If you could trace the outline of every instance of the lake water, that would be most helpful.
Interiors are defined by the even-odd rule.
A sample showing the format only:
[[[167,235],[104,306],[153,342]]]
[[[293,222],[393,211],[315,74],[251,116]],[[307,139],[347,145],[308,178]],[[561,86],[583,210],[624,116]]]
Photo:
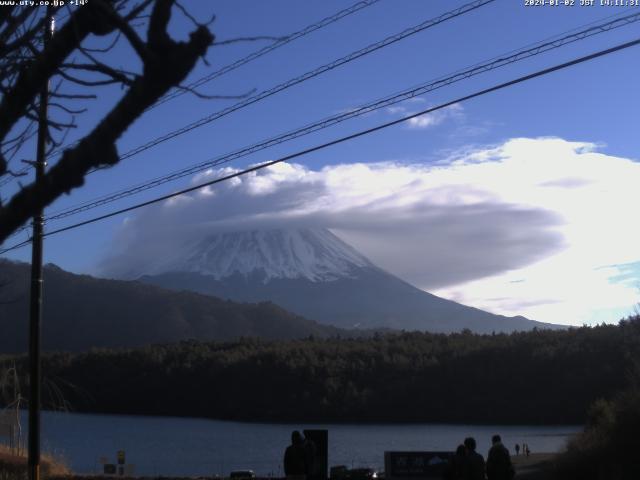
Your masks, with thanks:
[[[516,443],[528,443],[532,452],[555,452],[561,450],[569,437],[580,430],[580,426],[497,426],[420,424],[398,425],[360,425],[356,424],[322,425],[248,423],[189,418],[80,414],[56,412],[42,412],[42,450],[63,458],[73,471],[79,473],[100,473],[102,456],[115,463],[117,450],[125,450],[127,463],[135,464],[135,475],[191,476],[224,475],[235,469],[253,469],[259,475],[281,476],[283,452],[289,442],[291,430],[309,428],[326,428],[329,433],[329,465],[368,466],[383,469],[385,450],[453,450],[467,436],[474,436],[478,444],[478,451],[486,456],[492,434],[499,433],[512,454]],[[27,431],[26,413],[22,431]]]

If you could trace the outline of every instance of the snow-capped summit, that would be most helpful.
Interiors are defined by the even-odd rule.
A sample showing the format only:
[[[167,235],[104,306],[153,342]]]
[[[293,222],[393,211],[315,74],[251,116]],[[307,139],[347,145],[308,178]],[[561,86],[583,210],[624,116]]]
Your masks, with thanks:
[[[301,229],[290,229],[256,230],[215,234],[195,243],[185,254],[164,268],[168,271],[176,271],[196,273],[213,277],[219,280],[238,274],[245,276],[250,275],[262,275],[265,282],[274,279],[293,279],[302,278],[312,281],[331,281],[340,278],[350,278],[355,269],[374,266],[368,259],[326,229],[299,228]]]
[[[347,328],[390,328],[439,332],[450,332],[468,328],[477,332],[525,330],[546,325],[520,317],[507,318],[453,302],[420,290],[376,266],[361,254],[327,230],[306,228],[302,229],[283,229],[255,230],[204,236],[181,249],[163,252],[150,267],[136,277],[143,282],[175,290],[187,290],[242,302],[257,302],[270,301],[294,313],[319,322]]]

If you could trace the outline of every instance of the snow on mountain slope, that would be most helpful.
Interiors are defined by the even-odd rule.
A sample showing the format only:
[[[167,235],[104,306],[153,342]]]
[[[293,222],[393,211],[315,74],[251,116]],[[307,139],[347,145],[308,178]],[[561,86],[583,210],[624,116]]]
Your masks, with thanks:
[[[441,332],[459,331],[466,328],[479,333],[503,332],[554,327],[519,317],[507,318],[441,298],[419,289],[377,267],[361,254],[325,229],[273,229],[217,234],[208,236],[178,251],[167,252],[175,256],[169,260],[165,255],[136,276],[140,281],[175,290],[187,290],[241,302],[257,302],[270,301],[294,313],[321,323],[347,328],[387,328]]]
[[[314,282],[335,280],[339,278],[350,278],[354,269],[374,266],[368,259],[327,230],[306,228],[298,229],[258,230],[217,234],[206,238],[187,250],[185,254],[180,256],[161,268],[165,271],[176,271],[197,273],[213,277],[218,280],[238,274],[247,275],[258,273],[264,274],[264,282],[274,279],[290,279],[303,278]]]

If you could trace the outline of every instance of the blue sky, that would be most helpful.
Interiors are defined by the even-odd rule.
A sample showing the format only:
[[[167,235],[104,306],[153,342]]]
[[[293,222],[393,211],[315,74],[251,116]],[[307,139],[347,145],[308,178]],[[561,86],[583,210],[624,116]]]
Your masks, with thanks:
[[[499,313],[522,314],[539,320],[574,324],[612,322],[631,312],[637,302],[640,276],[639,228],[631,218],[640,157],[637,114],[640,97],[637,75],[640,46],[454,106],[450,109],[294,160],[296,165],[284,166],[218,189],[189,196],[194,206],[179,205],[178,214],[166,214],[166,204],[47,238],[44,259],[76,272],[97,273],[106,260],[124,252],[143,252],[151,235],[160,246],[176,231],[191,231],[194,226],[245,225],[259,206],[272,206],[274,223],[293,216],[326,225],[382,267],[433,293]],[[525,6],[523,1],[497,0],[474,11],[417,34],[122,162],[112,169],[91,175],[85,186],[47,208],[50,213],[227,152],[596,21],[637,11],[632,8],[595,6]],[[384,0],[290,44],[202,87],[205,93],[229,95],[261,91],[462,5],[463,1]],[[233,162],[230,169],[273,159],[339,137],[640,36],[639,22],[458,83],[421,97]],[[183,2],[197,18],[218,17],[211,28],[219,40],[258,35],[285,36],[355,3],[346,1],[241,1]],[[206,100],[184,95],[145,114],[118,143],[122,153],[160,135],[230,105],[236,101]],[[47,226],[52,229],[154,197],[218,174],[213,170]],[[189,79],[196,79],[265,45],[266,41],[212,47],[207,56],[210,66],[200,63]],[[70,139],[85,133],[122,92],[117,88],[104,89]],[[135,59],[125,46],[111,53],[114,64],[136,67]],[[176,11],[171,32],[181,38],[193,27]],[[29,260],[28,248],[10,254],[11,258]],[[16,186],[15,182],[1,192],[6,198]],[[285,204],[276,193],[292,192]]]

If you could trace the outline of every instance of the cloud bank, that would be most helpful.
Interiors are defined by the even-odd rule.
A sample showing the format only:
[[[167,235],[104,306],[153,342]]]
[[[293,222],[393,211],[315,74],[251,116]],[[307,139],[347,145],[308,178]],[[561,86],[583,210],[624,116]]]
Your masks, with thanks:
[[[445,297],[497,313],[512,315],[521,314],[540,321],[581,324],[596,321],[616,321],[638,301],[639,270],[633,264],[639,260],[640,231],[632,217],[632,208],[640,203],[640,163],[598,153],[594,144],[551,138],[535,139],[514,139],[495,147],[469,151],[435,165],[404,164],[400,162],[341,164],[313,170],[299,164],[282,164],[156,205],[124,220],[113,244],[119,246],[102,265],[102,274],[122,276],[162,263],[183,245],[208,233],[261,228],[327,227],[381,267],[419,287]],[[204,172],[192,180],[196,183],[235,171],[231,168]]]

